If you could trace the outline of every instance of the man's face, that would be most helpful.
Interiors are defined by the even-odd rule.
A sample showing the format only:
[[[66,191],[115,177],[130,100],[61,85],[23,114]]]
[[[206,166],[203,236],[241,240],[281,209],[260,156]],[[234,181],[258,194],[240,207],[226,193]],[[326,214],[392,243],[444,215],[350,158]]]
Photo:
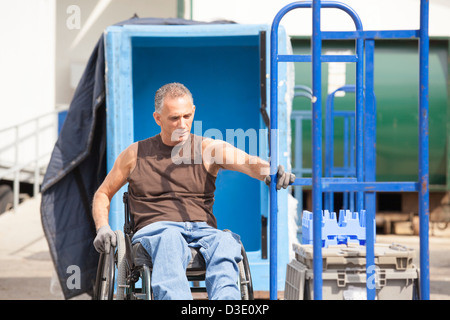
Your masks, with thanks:
[[[186,96],[176,98],[164,97],[164,105],[160,113],[156,112],[153,115],[157,123],[161,128],[161,134],[164,143],[168,145],[175,145],[182,141],[186,141],[189,137],[195,112],[195,107],[187,95]]]

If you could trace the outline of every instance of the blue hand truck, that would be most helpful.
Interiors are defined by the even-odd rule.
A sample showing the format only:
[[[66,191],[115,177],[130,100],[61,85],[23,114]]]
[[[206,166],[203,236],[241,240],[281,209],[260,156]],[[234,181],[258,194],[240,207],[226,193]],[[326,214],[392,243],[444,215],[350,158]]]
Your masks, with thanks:
[[[429,110],[428,101],[428,71],[429,39],[428,31],[429,17],[429,0],[420,0],[420,28],[416,30],[365,31],[358,15],[350,6],[339,2],[314,0],[308,1],[294,2],[283,7],[274,18],[271,31],[270,71],[270,173],[272,177],[270,187],[270,213],[269,217],[270,235],[270,300],[277,300],[277,213],[278,209],[276,183],[276,175],[278,164],[278,110],[277,106],[278,94],[278,63],[289,62],[312,62],[312,178],[297,178],[293,185],[312,185],[313,227],[313,251],[314,299],[322,300],[322,252],[321,237],[323,192],[356,192],[356,211],[366,210],[366,268],[367,284],[374,274],[374,243],[375,193],[380,191],[391,192],[419,192],[420,248],[420,299],[429,300],[430,291],[429,262],[429,194],[428,117]],[[419,71],[420,75],[419,90],[419,147],[418,181],[406,182],[375,182],[375,169],[376,109],[374,93],[374,55],[375,39],[403,39],[418,39],[420,60]],[[341,62],[356,63],[356,83],[355,87],[356,101],[355,111],[356,145],[356,167],[355,178],[342,178],[329,176],[323,177],[322,158],[322,119],[321,64],[325,62]],[[310,55],[278,55],[278,28],[281,20],[288,12],[300,8],[312,8],[312,46]],[[321,8],[335,8],[343,11],[351,17],[355,25],[356,31],[320,31]],[[347,40],[352,38],[356,43],[355,54],[345,55],[322,55],[322,40]],[[367,298],[371,300],[375,299],[375,287],[367,285]]]

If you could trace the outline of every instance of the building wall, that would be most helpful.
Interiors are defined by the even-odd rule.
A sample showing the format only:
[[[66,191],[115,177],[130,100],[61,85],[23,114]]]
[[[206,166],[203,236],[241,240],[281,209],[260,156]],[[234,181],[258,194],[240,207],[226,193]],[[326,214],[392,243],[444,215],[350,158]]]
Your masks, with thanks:
[[[164,18],[177,16],[177,0],[171,0],[101,0],[97,1],[87,0],[58,0],[56,6],[56,20],[55,77],[56,81],[55,92],[55,98],[56,104],[69,104],[75,89],[90,55],[95,45],[106,27],[113,24],[131,18],[135,13],[140,17],[159,17]]]
[[[55,46],[54,36],[55,30],[55,0],[18,0],[16,1],[0,1],[0,38],[2,42],[2,48],[0,52],[0,166],[14,164],[16,155],[14,149],[5,147],[14,142],[16,134],[14,130],[1,130],[54,110],[55,80],[54,76]],[[36,153],[36,139],[28,138],[21,145],[18,152],[18,156],[21,163],[32,160]],[[41,148],[41,153],[48,152],[52,149],[47,141],[54,142],[55,131],[46,129],[40,134],[38,144]],[[20,137],[26,136],[36,128],[36,123],[30,123],[21,127],[18,133]],[[46,118],[39,122],[42,126],[53,119]]]
[[[14,129],[6,131],[1,130],[53,111],[57,108],[67,108],[71,101],[76,87],[91,53],[106,26],[131,18],[135,13],[140,17],[177,17],[177,0],[28,0],[1,0],[0,5],[0,38],[2,42],[2,49],[0,53],[0,143],[0,167],[7,167],[16,162],[16,154],[14,148],[4,148],[14,142],[15,136]],[[36,144],[39,148],[38,155],[48,154],[52,151],[57,135],[56,117],[47,117],[39,120],[41,127],[50,126],[39,134],[38,144],[34,138],[29,138],[20,144],[17,161],[23,163],[32,160],[36,154]],[[19,128],[19,136],[28,136],[36,127],[35,121]],[[48,161],[48,157],[42,159],[43,166]]]
[[[193,19],[209,21],[220,19],[226,19],[241,23],[264,23],[271,24],[276,13],[283,7],[294,1],[290,0],[193,0]],[[419,29],[420,0],[343,0],[338,1],[347,4],[357,12],[361,19],[365,30],[413,29]],[[430,36],[450,36],[450,25],[447,21],[450,11],[450,2],[446,0],[432,0],[430,4]],[[288,13],[282,21],[289,35],[311,35],[311,9],[300,9],[295,11]],[[322,14],[322,26],[323,30],[337,31],[354,30],[353,22],[345,13],[335,9],[325,9]]]
[[[55,56],[54,51],[54,32],[55,28],[54,19],[55,5],[53,0],[19,0],[15,1],[0,1],[0,38],[2,42],[2,50],[0,50],[0,114],[0,128],[14,124],[16,119],[26,120],[46,111],[54,109],[54,77],[53,73]]]

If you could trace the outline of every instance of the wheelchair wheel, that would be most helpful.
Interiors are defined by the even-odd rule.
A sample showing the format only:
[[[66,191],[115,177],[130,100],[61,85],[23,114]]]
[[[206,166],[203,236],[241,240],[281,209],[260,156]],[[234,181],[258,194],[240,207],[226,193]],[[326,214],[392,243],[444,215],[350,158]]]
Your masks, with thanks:
[[[125,257],[126,248],[125,243],[125,239],[122,231],[119,230],[115,231],[117,242],[115,260],[117,268],[117,289],[116,300],[125,300],[125,291],[127,283],[126,282],[127,272],[128,266]]]
[[[123,300],[124,298],[124,291],[126,287],[126,273],[127,267],[125,259],[125,242],[123,234],[119,229],[116,233],[117,244],[116,247],[110,247],[109,253],[104,253],[100,254],[94,290],[94,300],[111,300],[114,298],[114,294],[116,271],[117,269],[117,292],[116,299]]]
[[[239,283],[241,294],[241,299],[244,300],[253,300],[254,298],[252,282],[250,268],[246,253],[244,249],[243,244],[242,247],[241,251],[242,259],[238,264],[239,270]]]
[[[112,300],[114,291],[114,279],[115,275],[114,258],[114,250],[110,250],[109,254],[105,253],[101,253],[98,264],[96,279],[94,290],[94,300]]]

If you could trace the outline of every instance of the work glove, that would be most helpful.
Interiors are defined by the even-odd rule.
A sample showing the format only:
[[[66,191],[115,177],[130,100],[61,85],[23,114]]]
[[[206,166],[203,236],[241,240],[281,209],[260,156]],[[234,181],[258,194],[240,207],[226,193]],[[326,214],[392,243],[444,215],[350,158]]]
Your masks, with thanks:
[[[296,178],[294,174],[287,172],[284,171],[284,167],[281,165],[278,166],[277,176],[277,180],[276,189],[279,190],[282,188],[286,189],[289,185],[290,184],[294,182]],[[265,177],[264,182],[269,186],[271,182],[271,176],[269,175]]]
[[[102,253],[107,253],[107,255],[110,251],[110,246],[116,246],[116,235],[112,230],[109,225],[105,225],[97,230],[97,234],[93,242],[95,248],[97,252]]]

